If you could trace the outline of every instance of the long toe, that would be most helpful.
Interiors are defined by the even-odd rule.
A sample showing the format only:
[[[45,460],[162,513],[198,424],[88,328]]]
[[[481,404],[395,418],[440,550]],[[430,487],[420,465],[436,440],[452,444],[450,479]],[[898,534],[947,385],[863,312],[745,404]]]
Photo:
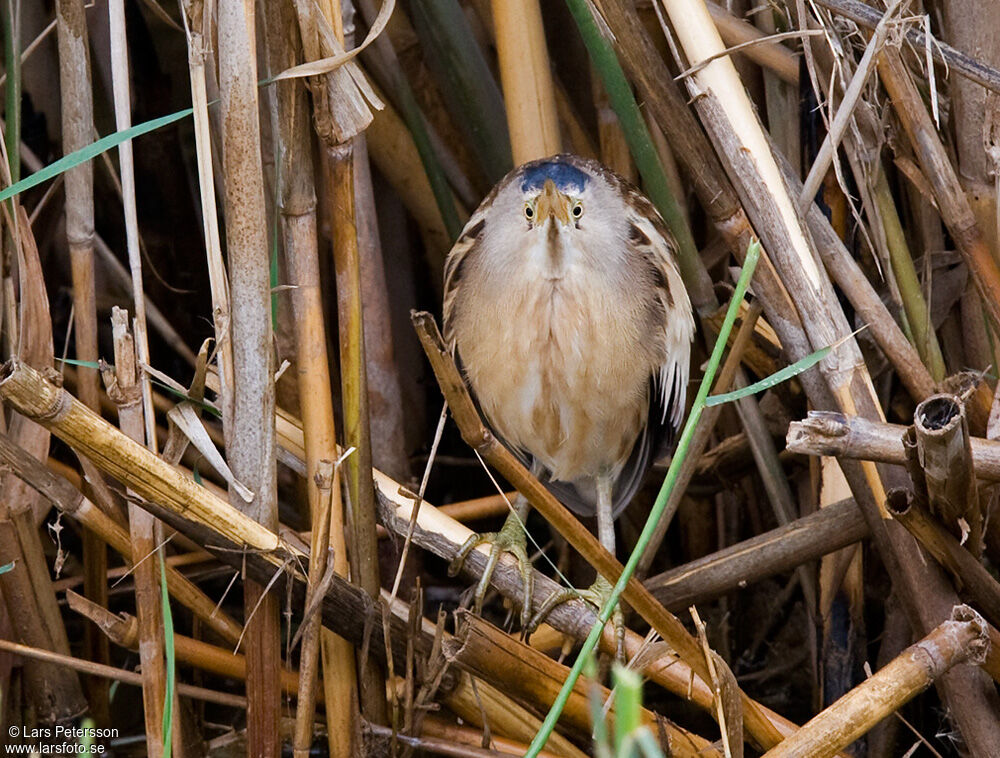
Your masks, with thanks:
[[[556,606],[571,600],[582,600],[590,604],[600,611],[609,600],[613,589],[612,584],[599,574],[594,583],[588,588],[584,590],[577,590],[573,588],[568,588],[555,592],[549,596],[532,619],[528,628],[530,632],[534,630],[540,625]],[[624,648],[625,630],[624,616],[620,603],[615,606],[610,619],[615,632],[616,648],[616,656],[620,662],[625,662]]]
[[[449,566],[449,575],[455,576],[461,569],[471,552],[481,544],[490,543],[490,553],[474,594],[474,611],[480,612],[500,557],[504,553],[509,553],[516,559],[522,581],[521,612],[522,627],[526,627],[530,619],[531,601],[533,588],[532,569],[527,550],[526,536],[522,525],[516,514],[510,514],[499,532],[474,535],[465,542]]]

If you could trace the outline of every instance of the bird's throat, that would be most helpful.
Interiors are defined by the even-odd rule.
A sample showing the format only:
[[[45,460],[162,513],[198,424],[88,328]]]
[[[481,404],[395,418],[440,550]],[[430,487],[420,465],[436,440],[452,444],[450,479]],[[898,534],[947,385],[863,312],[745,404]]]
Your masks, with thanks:
[[[547,226],[546,235],[546,246],[548,262],[551,274],[557,277],[561,276],[562,271],[564,264],[564,240],[559,228],[559,223],[554,219],[550,219]]]

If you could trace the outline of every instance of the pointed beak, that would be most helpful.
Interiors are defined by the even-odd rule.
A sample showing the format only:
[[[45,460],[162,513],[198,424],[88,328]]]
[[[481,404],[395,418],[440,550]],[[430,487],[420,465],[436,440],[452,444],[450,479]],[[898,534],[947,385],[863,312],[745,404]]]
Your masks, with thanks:
[[[544,184],[543,189],[537,200],[536,209],[537,218],[539,223],[544,222],[547,218],[551,217],[566,225],[570,220],[570,206],[569,199],[557,189],[556,185],[551,179],[547,179]]]

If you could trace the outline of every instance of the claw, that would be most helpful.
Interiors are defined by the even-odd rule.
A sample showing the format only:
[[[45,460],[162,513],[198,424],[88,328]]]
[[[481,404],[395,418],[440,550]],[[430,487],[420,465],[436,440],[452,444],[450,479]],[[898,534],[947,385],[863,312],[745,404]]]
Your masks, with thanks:
[[[585,590],[578,590],[574,588],[566,588],[556,591],[549,596],[531,619],[526,628],[529,633],[533,632],[547,617],[556,606],[571,600],[581,600],[592,605],[599,611],[607,602],[610,597],[613,587],[603,576],[599,575],[591,587]],[[616,656],[619,661],[625,662],[624,646],[625,632],[624,616],[619,602],[612,611],[611,622],[615,628],[616,650]]]
[[[533,588],[532,567],[527,553],[525,533],[521,521],[515,514],[511,512],[499,532],[472,535],[467,539],[449,565],[447,574],[453,577],[458,574],[472,550],[485,543],[491,543],[491,550],[474,595],[474,612],[480,613],[493,574],[501,553],[506,552],[511,553],[517,561],[522,580],[521,623],[523,629],[527,629],[531,618],[531,603]]]

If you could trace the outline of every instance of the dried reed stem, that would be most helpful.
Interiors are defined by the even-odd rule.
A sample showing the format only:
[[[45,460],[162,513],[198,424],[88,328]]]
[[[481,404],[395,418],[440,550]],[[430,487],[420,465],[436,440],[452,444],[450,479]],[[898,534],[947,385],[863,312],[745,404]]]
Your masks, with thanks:
[[[41,504],[36,494],[15,476],[7,471],[0,476],[0,553],[13,568],[0,576],[0,583],[11,627],[19,639],[28,644],[65,654],[69,654],[69,642],[54,592],[35,513]],[[51,371],[53,360],[52,326],[42,269],[27,215],[22,207],[15,206],[17,225],[14,229],[5,224],[5,241],[21,245],[16,266],[21,296],[15,300],[11,274],[4,276],[5,329],[17,332],[6,336],[15,341],[17,354],[42,370]],[[79,679],[75,673],[33,661],[24,666],[26,694],[42,721],[51,724],[74,718],[87,709]],[[6,431],[37,463],[48,458],[50,437],[47,432],[15,413],[10,413]]]
[[[518,165],[561,152],[561,143],[553,83],[545,37],[539,0],[492,0],[492,9],[500,71],[514,164]]]
[[[185,635],[175,634],[172,640],[177,660],[223,677],[243,680],[247,679],[247,665],[245,656]],[[116,645],[132,650],[140,649],[138,619],[125,612],[113,613],[95,604],[74,592],[66,590],[66,599],[70,608],[93,621]],[[282,689],[286,694],[295,696],[299,685],[299,676],[293,671],[283,669],[281,673]]]
[[[747,585],[766,577],[781,573],[864,539],[868,534],[867,525],[853,500],[842,500],[787,524],[650,578],[644,583],[658,600],[670,609],[682,609],[714,598],[726,592],[737,591]]]
[[[811,758],[826,758],[852,742],[928,687],[952,667],[968,660],[981,661],[989,645],[985,622],[973,609],[958,605],[953,611],[951,619],[944,622],[869,679],[845,695],[802,727],[798,732],[765,754],[765,758],[788,758],[807,755]]]
[[[181,4],[187,40],[200,204],[212,302],[213,323],[216,341],[219,384],[218,396],[221,405],[224,431],[231,424],[233,399],[232,384],[233,371],[231,337],[229,329],[230,315],[229,290],[225,265],[222,256],[217,207],[206,77],[206,60],[210,58],[208,47],[211,43],[206,37],[205,5],[195,0],[183,0]]]
[[[320,270],[315,187],[308,104],[303,82],[287,79],[274,83],[270,107],[277,152],[278,209],[288,271],[296,341],[296,365],[303,429],[307,495],[313,527],[310,552],[324,562],[328,547],[333,553],[333,569],[346,578],[348,567],[343,507],[339,473],[334,471],[324,494],[320,493],[318,476],[322,463],[336,458],[336,436]],[[330,753],[335,758],[349,758],[356,750],[353,721],[357,713],[355,658],[352,645],[326,631],[309,637],[322,640],[326,701],[330,704],[326,711]],[[268,63],[273,73],[294,66],[301,46],[294,11],[288,3],[270,3],[265,6],[265,17]],[[314,703],[308,692],[300,693],[296,724],[295,749],[300,750],[312,736]],[[317,671],[308,651],[314,642],[304,640],[300,660],[303,687],[314,692]],[[323,576],[324,568],[310,567],[310,587]],[[327,506],[323,513],[315,509],[317,503]]]
[[[316,614],[304,622],[299,666],[300,678],[297,691],[298,707],[296,713],[293,741],[294,758],[307,758],[312,743],[321,636],[321,616]],[[311,608],[316,599],[327,569],[331,530],[331,485],[335,481],[333,464],[329,461],[320,461],[314,474],[315,484],[309,489],[314,501],[310,503],[313,520],[309,569],[305,608]],[[347,700],[342,703],[351,715],[352,699],[348,691]],[[326,668],[327,675],[338,676],[337,669],[332,665]],[[339,745],[350,746],[350,740],[342,739],[334,741]],[[350,726],[341,719],[337,726]]]
[[[128,505],[131,557],[134,568],[135,598],[138,619],[139,647],[143,681],[143,700],[147,750],[151,758],[157,758],[164,754],[163,714],[167,682],[159,568],[155,555],[163,541],[163,531],[155,517],[130,501]],[[108,393],[118,406],[119,425],[123,432],[141,445],[144,438],[144,425],[141,390],[137,382],[136,352],[132,336],[128,329],[128,312],[115,307],[112,312],[112,332],[114,340],[114,380],[108,385]]]
[[[514,694],[543,711],[550,707],[568,673],[568,668],[506,634],[466,611],[459,611],[459,632],[444,644],[444,653],[447,659],[504,691]],[[660,732],[666,741],[664,749],[669,755],[690,758],[721,755],[707,740],[679,727],[643,708],[642,721]],[[580,678],[562,714],[563,723],[585,734],[590,734],[591,718],[588,703],[588,691],[597,684]],[[600,702],[606,702],[611,691],[600,687]]]
[[[27,658],[45,662],[54,666],[105,678],[136,686],[142,686],[142,676],[134,672],[88,661],[0,639],[0,650]],[[247,699],[242,697],[190,685],[177,684],[177,693],[182,696],[230,707],[247,708]]]
[[[983,514],[980,506],[964,401],[955,395],[934,395],[922,402],[914,412],[914,429],[918,456],[926,486],[929,507],[948,527],[968,535],[968,549],[977,557],[981,554],[983,545]]]
[[[946,528],[925,510],[908,491],[893,490],[890,494],[888,508],[893,517],[901,522],[934,558],[958,578],[963,589],[963,595],[971,599],[995,628],[1000,628],[1000,584],[978,560],[970,554]]]
[[[268,246],[262,170],[252,3],[241,0],[221,0],[218,5],[218,47],[222,126],[226,230],[231,298],[231,330],[233,350],[233,419],[227,434],[227,456],[234,476],[255,494],[252,504],[234,488],[230,487],[230,502],[270,531],[278,528],[274,417],[274,374]],[[280,750],[280,597],[257,582],[247,579],[244,586],[248,668],[248,752],[255,755],[276,755]]]
[[[787,438],[787,448],[790,452],[812,455],[829,455],[841,458],[858,459],[902,465],[907,461],[902,439],[907,426],[872,422],[860,417],[831,412],[812,411],[805,420],[790,423]],[[989,440],[973,437],[970,441],[976,477],[988,481],[1000,481],[1000,441]]]
[[[330,161],[330,184],[333,203],[334,260],[337,283],[338,321],[340,332],[341,379],[344,414],[344,444],[355,451],[344,461],[350,501],[352,536],[350,553],[352,576],[373,600],[377,600],[380,588],[373,485],[371,477],[371,445],[363,322],[363,308],[355,212],[354,153],[351,143],[327,148]],[[376,666],[362,666],[361,709],[367,719],[376,723],[387,723],[384,679]]]
[[[98,334],[95,283],[93,165],[86,161],[65,173],[66,213],[66,233],[70,256],[73,290],[75,347],[77,360],[94,364],[98,361]],[[91,142],[94,129],[92,88],[85,12],[83,0],[60,0],[57,4],[57,24],[59,51],[63,152],[68,155]],[[88,529],[83,534],[85,593],[97,603],[107,604],[107,556],[105,547]],[[78,376],[78,393],[82,401],[95,411],[99,408],[99,379],[96,367],[80,365]],[[100,663],[110,663],[108,641],[88,624],[85,631],[85,643],[91,659]],[[107,682],[92,679],[87,682],[92,707],[102,722],[109,718]]]
[[[143,287],[137,211],[136,203],[134,166],[131,140],[126,140],[119,145],[120,173],[125,220],[126,242],[131,278],[133,303],[135,314],[134,332],[137,357],[140,365],[151,365],[146,324],[146,307]],[[108,5],[110,28],[113,89],[116,128],[120,131],[131,127],[131,103],[128,54],[125,21],[124,0],[110,0]],[[155,424],[151,393],[151,384],[147,374],[143,371],[139,377],[143,404],[146,443],[154,450],[156,445]]]

